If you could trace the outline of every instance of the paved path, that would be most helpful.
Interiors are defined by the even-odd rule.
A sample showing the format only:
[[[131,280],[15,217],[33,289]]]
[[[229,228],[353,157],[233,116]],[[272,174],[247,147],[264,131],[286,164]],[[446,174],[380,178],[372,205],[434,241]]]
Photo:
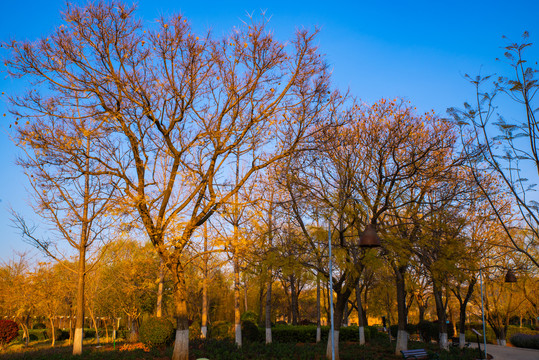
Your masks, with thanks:
[[[495,360],[539,360],[539,350],[514,347],[502,346],[490,344],[487,344],[487,353],[492,355]],[[477,348],[477,344],[472,342],[472,347]],[[483,343],[481,347],[483,350]]]

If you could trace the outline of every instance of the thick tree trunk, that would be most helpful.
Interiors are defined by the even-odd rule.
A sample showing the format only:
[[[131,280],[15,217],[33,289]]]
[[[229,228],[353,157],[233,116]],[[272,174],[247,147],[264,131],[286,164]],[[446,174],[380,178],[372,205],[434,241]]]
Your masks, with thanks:
[[[433,281],[433,294],[435,299],[437,315],[438,319],[439,327],[439,344],[441,349],[448,350],[449,348],[448,342],[447,325],[447,319],[446,308],[443,299],[443,290],[440,286],[437,281]]]
[[[236,254],[234,254],[234,314],[235,336],[235,342],[238,347],[242,347],[241,317],[240,306],[240,285],[239,262]]]
[[[132,342],[136,342],[140,339],[139,338],[138,319],[133,316],[129,316],[130,322],[130,330],[129,341]]]
[[[298,325],[299,312],[298,301],[298,295],[296,290],[296,286],[295,275],[293,274],[289,276],[290,283],[290,287],[291,291],[290,290],[291,301],[292,323],[294,325]]]
[[[317,277],[317,289],[316,287],[317,293],[316,305],[317,313],[317,326],[316,339],[316,343],[319,343],[321,340],[321,300],[320,291],[321,293],[320,279],[318,275]]]
[[[272,283],[273,277],[272,270],[271,266],[268,266],[268,279],[266,296],[265,311],[265,336],[266,344],[272,343],[271,318],[271,310],[272,288]],[[272,195],[272,199],[270,203],[268,225],[268,232],[269,248],[272,249],[273,239],[273,193]]]
[[[73,355],[78,355],[82,354],[83,342],[84,311],[85,307],[84,291],[86,270],[85,271],[86,240],[81,240],[82,244],[79,249],[78,279],[76,306],[76,312],[75,329],[73,345]],[[86,239],[85,234],[87,228],[87,224],[83,224],[82,236]]]
[[[266,296],[265,311],[265,338],[266,344],[272,343],[271,320],[271,307],[272,285],[272,272],[270,267],[268,270],[268,279]]]
[[[344,309],[347,304],[349,298],[352,290],[348,289],[343,292],[337,294],[337,300],[335,305],[334,316],[334,338],[335,360],[339,360],[339,334],[342,323],[344,313]],[[328,359],[331,359],[332,354],[331,349],[331,330],[328,336],[327,350],[326,355]]]
[[[419,314],[419,322],[423,322],[425,319],[425,315],[426,307],[419,305],[418,304]]]
[[[162,317],[162,305],[164,286],[164,275],[165,271],[164,267],[163,260],[161,259],[159,267],[159,276],[158,285],[157,296],[156,317],[159,317],[158,318]]]
[[[85,164],[86,171],[84,175],[85,183],[83,209],[83,219],[81,229],[79,248],[78,281],[76,305],[76,320],[73,347],[73,355],[82,355],[83,339],[84,314],[85,302],[84,294],[85,286],[85,278],[86,272],[85,268],[86,262],[86,247],[88,243],[89,235],[89,224],[88,220],[90,197],[90,177],[89,173],[90,169],[89,157],[87,156]],[[87,137],[87,143],[86,154],[88,155],[90,146],[90,137]]]
[[[177,321],[177,326],[172,360],[189,360],[189,328],[187,304],[187,291],[183,269],[178,269],[175,274],[176,279],[175,284],[175,309]]]
[[[355,289],[357,305],[358,313],[358,319],[359,337],[359,341],[360,345],[364,345],[365,343],[365,336],[364,325],[363,310],[361,298],[361,292],[360,288],[359,279],[358,280]]]
[[[206,340],[207,334],[208,312],[208,266],[209,258],[208,254],[207,223],[206,221],[203,228],[204,248],[204,265],[203,272],[202,295],[202,303],[201,326],[201,338]]]
[[[248,290],[247,281],[244,275],[244,282],[243,286],[244,290],[244,311],[246,312],[249,310],[248,305]]]
[[[395,273],[396,279],[397,300],[398,320],[398,328],[396,344],[395,355],[401,355],[401,350],[407,350],[408,340],[408,334],[406,330],[407,325],[406,310],[406,299],[405,280],[405,276],[406,266],[401,266],[396,269]]]
[[[466,313],[466,303],[462,303],[461,305],[460,303],[459,316],[459,346],[461,349],[465,347],[465,333]]]

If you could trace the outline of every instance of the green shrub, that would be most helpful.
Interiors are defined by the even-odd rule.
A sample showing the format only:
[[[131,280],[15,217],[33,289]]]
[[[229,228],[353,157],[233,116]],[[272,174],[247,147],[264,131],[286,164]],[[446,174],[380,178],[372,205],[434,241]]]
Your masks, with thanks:
[[[210,325],[208,330],[210,339],[211,338],[217,340],[231,339],[231,323],[224,321],[216,321]]]
[[[241,322],[247,321],[251,321],[254,325],[255,324],[258,322],[258,314],[255,312],[250,310],[245,312],[241,315]]]
[[[486,327],[486,339],[488,343],[496,343],[496,337],[494,332],[491,327]],[[475,333],[470,329],[465,331],[465,338],[467,342],[477,342],[477,337]],[[475,330],[482,334],[483,332],[482,325],[480,324],[473,327]],[[481,335],[479,338],[481,343],[483,341],[483,337]]]
[[[507,330],[506,339],[510,339],[513,335],[519,334],[532,335],[539,335],[539,331],[537,331],[530,329],[526,327],[513,326],[509,326]]]
[[[261,338],[259,334],[259,330],[257,325],[253,322],[249,320],[246,320],[241,322],[242,338],[243,342],[255,342],[260,340]]]
[[[11,320],[6,320],[2,319],[1,321],[0,319],[0,346],[4,346],[9,343],[16,338],[17,338],[18,334],[18,324],[15,322]]]
[[[175,329],[173,325],[169,320],[164,318],[151,317],[144,321],[139,330],[140,341],[147,345],[151,347],[158,346],[164,346],[172,342],[174,335],[174,331]]]
[[[389,329],[392,337],[394,338],[397,337],[398,333],[398,325],[391,325]]]
[[[83,335],[84,339],[95,338],[96,336],[96,334],[95,329],[88,328],[84,328],[83,331]]]
[[[424,341],[428,343],[429,342],[433,339],[437,339],[438,337],[438,329],[436,325],[438,325],[432,322],[428,321],[421,321],[421,322],[417,324],[417,330],[419,334],[423,340]]]
[[[67,337],[69,337],[69,333],[58,328],[55,328],[55,339],[56,341],[61,340],[64,335],[63,334],[64,332],[67,333]],[[44,333],[44,334],[46,337],[46,339],[52,339],[52,332],[51,328],[47,328]]]
[[[194,320],[189,327],[189,340],[199,339],[201,336],[201,325],[199,321],[198,320]]]
[[[514,346],[525,348],[535,349],[539,349],[539,335],[532,335],[519,333],[511,336],[510,341]]]

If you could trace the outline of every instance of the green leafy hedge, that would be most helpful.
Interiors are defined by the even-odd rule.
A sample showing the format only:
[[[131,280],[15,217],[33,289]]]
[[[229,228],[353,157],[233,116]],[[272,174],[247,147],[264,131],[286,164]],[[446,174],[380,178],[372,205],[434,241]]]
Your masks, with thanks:
[[[140,341],[147,345],[151,347],[158,346],[158,347],[168,345],[173,341],[174,337],[174,331],[175,329],[172,323],[168,319],[164,318],[151,317],[144,321],[139,329],[139,333]]]
[[[534,349],[539,349],[539,335],[532,335],[519,333],[511,336],[510,339],[511,344],[518,347]]]

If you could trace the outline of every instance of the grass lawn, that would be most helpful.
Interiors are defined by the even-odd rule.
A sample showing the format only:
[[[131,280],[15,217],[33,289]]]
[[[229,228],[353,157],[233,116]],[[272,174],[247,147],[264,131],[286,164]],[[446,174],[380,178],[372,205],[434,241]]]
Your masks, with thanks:
[[[16,344],[9,347],[7,351],[0,353],[0,359],[7,360],[34,359],[39,360],[96,359],[110,360],[117,359],[148,360],[166,360],[171,358],[172,348],[144,350],[130,344],[116,344],[116,348],[110,343],[100,345],[92,344],[93,340],[85,345],[83,355],[79,357],[71,356],[72,349],[66,341],[60,343],[56,348],[50,348],[50,341],[32,342],[27,349]],[[320,360],[325,359],[326,343],[312,344],[301,344],[277,343],[267,346],[262,343],[255,343],[245,344],[241,349],[237,349],[233,342],[225,340],[221,341],[199,341],[190,341],[190,359],[195,359],[205,357],[211,360],[243,360],[247,359],[304,360]],[[393,354],[393,348],[387,339],[374,339],[365,346],[360,346],[356,343],[350,342],[340,344],[340,356],[341,360],[363,359],[363,357],[368,360],[381,359],[395,360],[403,358]],[[440,360],[474,359],[478,351],[453,349],[452,352],[440,352],[435,344],[426,344],[418,342],[410,342],[410,348],[425,348],[440,353]],[[130,349],[121,351],[122,347]]]

